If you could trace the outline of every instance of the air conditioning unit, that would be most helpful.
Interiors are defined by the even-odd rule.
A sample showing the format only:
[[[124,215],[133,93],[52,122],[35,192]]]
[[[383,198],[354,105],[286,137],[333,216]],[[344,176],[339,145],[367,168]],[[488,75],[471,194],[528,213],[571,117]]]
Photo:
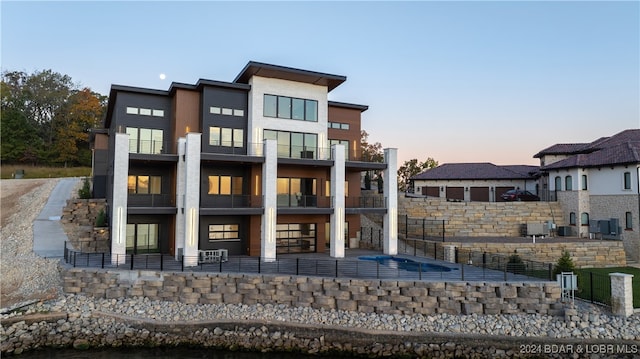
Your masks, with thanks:
[[[568,226],[559,226],[557,230],[558,237],[559,236],[573,236],[572,229],[572,227]]]

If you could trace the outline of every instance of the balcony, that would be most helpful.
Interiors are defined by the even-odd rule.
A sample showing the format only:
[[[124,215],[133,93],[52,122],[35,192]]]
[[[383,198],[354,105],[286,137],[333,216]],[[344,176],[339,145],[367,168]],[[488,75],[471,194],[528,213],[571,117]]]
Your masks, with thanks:
[[[376,213],[386,213],[387,209],[387,203],[386,198],[382,197],[346,197],[345,200],[346,213],[349,214]]]
[[[171,146],[169,141],[151,140],[143,140],[129,139],[129,158],[133,160],[146,161],[154,161],[177,162],[178,158],[177,152],[170,150]]]
[[[216,215],[243,214],[254,215],[263,213],[263,196],[245,195],[208,195],[201,198],[201,208],[200,213],[203,215]]]
[[[175,200],[175,196],[168,194],[129,194],[127,202],[129,207],[128,212],[130,214],[176,214]]]

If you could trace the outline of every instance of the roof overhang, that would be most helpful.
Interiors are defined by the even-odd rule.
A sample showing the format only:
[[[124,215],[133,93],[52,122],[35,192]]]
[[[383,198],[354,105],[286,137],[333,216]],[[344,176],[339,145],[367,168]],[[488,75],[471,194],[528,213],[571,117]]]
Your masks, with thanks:
[[[329,92],[347,80],[345,76],[317,72],[287,67],[257,62],[250,61],[232,82],[239,83],[249,83],[249,79],[254,76],[280,79],[305,83],[322,86],[326,86]]]

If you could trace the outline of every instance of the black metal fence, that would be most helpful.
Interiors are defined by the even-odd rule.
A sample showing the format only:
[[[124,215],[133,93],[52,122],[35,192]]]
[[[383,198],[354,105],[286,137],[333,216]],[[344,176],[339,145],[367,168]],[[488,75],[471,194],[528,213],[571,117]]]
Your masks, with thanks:
[[[432,220],[424,218],[411,218],[406,215],[404,216],[398,216],[398,233],[401,237],[408,238],[416,238],[424,240],[439,240],[445,242],[446,220]]]
[[[597,273],[585,270],[578,271],[577,280],[578,289],[575,293],[575,296],[593,303],[611,306],[611,281],[609,275]]]

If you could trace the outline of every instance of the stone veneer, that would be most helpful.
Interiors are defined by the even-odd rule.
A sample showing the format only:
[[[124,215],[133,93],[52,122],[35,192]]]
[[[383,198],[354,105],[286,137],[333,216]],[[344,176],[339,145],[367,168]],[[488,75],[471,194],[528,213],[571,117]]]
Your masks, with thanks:
[[[414,198],[398,196],[398,212],[400,216],[406,215],[410,218],[415,218],[445,221],[445,237],[516,237],[521,236],[521,225],[528,222],[541,223],[552,221],[558,226],[563,226],[565,223],[561,205],[556,202],[451,202],[438,198]]]
[[[590,240],[584,240],[578,241],[550,241],[533,243],[485,242],[462,242],[448,241],[444,243],[440,242],[435,242],[437,246],[450,245],[466,251],[494,253],[509,256],[513,254],[518,254],[522,259],[547,263],[556,263],[565,250],[569,252],[572,259],[577,268],[608,267],[618,267],[627,265],[623,243],[619,241],[612,241]]]
[[[413,313],[428,314],[440,313],[461,314],[500,314],[533,313],[559,315],[563,313],[560,289],[556,282],[460,282],[394,281],[278,275],[255,275],[231,273],[208,273],[137,271],[75,268],[64,271],[64,292],[69,293],[78,293],[101,298],[113,298],[143,296],[153,300],[176,301],[193,304],[246,304],[267,303],[294,306],[390,314],[409,314]]]

